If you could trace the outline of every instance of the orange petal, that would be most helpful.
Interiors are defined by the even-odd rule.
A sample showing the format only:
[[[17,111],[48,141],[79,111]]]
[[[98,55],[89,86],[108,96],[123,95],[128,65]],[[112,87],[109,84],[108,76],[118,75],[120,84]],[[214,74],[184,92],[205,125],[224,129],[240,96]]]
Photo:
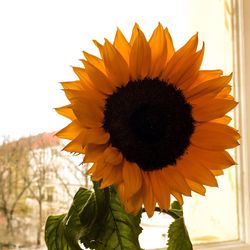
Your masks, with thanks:
[[[70,105],[62,106],[64,107],[55,108],[55,111],[59,114],[73,121],[74,119],[75,121],[76,117],[71,107],[71,103]]]
[[[104,160],[107,164],[116,165],[120,164],[122,162],[123,158],[122,154],[118,151],[119,150],[111,146],[109,146],[105,151],[103,155],[104,159]]]
[[[185,69],[182,69],[182,72],[184,72],[181,77],[178,78],[179,85],[182,86],[182,82],[183,83],[194,76],[198,75],[199,70],[201,66],[203,59],[205,47],[204,42],[202,48],[202,49],[189,58],[187,60],[185,67]]]
[[[212,120],[222,117],[231,110],[238,104],[237,102],[233,100],[221,99],[213,99],[211,100],[203,102],[205,103],[196,104],[192,104],[192,112],[194,120],[201,122]]]
[[[229,95],[232,89],[233,88],[229,85],[227,85],[227,86],[223,88],[221,92],[216,96],[218,97],[227,98]]]
[[[72,67],[72,68],[74,72],[78,77],[82,83],[80,84],[84,85],[89,86],[91,85],[91,80],[90,80],[88,75],[86,71],[86,69],[78,67]]]
[[[193,99],[198,98],[201,96],[204,96],[205,94],[214,93],[214,97],[215,96],[230,82],[232,78],[232,73],[231,75],[219,77],[220,78],[210,80],[202,83],[197,86],[193,88],[188,91],[185,91],[185,97],[188,98],[188,101],[192,102]]]
[[[187,62],[186,60],[189,56],[194,54],[197,48],[198,42],[198,34],[196,34],[181,48],[174,54],[168,63],[162,75],[162,78],[166,81],[171,83],[170,78],[178,73],[179,73],[179,69],[176,69],[176,65],[184,64],[181,62]]]
[[[87,144],[84,148],[84,157],[83,162],[85,163],[96,162],[102,155],[104,151],[107,147],[107,144]]]
[[[98,42],[99,41],[94,40],[93,41],[95,45],[98,49],[99,51],[101,56],[103,56],[103,45]]]
[[[159,77],[159,76],[162,71],[166,61],[167,57],[167,44],[164,30],[161,24],[159,23],[157,27],[154,31],[149,41],[149,45],[151,49],[151,64],[150,77],[153,78]]]
[[[95,172],[96,168],[96,165],[95,164],[91,165],[91,167],[87,170],[87,174],[91,174]]]
[[[181,87],[182,85],[182,89],[189,89],[193,88],[202,83],[206,81],[207,81],[218,78],[222,75],[222,71],[220,70],[200,70],[197,75],[195,75],[192,77],[183,82],[182,81]]]
[[[139,25],[136,23],[135,24],[133,28],[131,37],[130,42],[129,42],[131,46],[133,45],[138,35],[138,33],[140,29]]]
[[[67,126],[61,130],[56,133],[56,136],[60,138],[73,140],[74,139],[85,129],[81,127],[80,123],[76,120],[74,120]]]
[[[122,164],[118,165],[110,165],[109,169],[103,173],[103,179],[100,188],[105,188],[111,185],[117,185],[117,184],[122,182]]]
[[[182,195],[180,193],[173,191],[171,191],[171,193],[176,199],[180,204],[181,205],[185,204],[184,203]]]
[[[142,31],[141,32],[139,29],[137,38],[135,40],[131,49],[130,58],[130,66],[131,76],[133,80],[144,79],[149,73],[151,62],[151,51],[148,43]]]
[[[106,74],[106,71],[105,66],[103,60],[102,60],[99,58],[84,51],[83,52],[83,53],[88,62],[90,63],[103,73]]]
[[[166,27],[164,31],[165,33],[165,37],[167,45],[167,56],[166,63],[168,63],[170,59],[171,59],[175,52],[174,46],[173,43],[172,38],[167,28]]]
[[[86,133],[86,130],[83,130],[79,135],[63,148],[63,150],[64,150],[68,152],[79,153],[83,153],[83,147],[82,140],[84,137]]]
[[[105,100],[105,95],[101,94],[101,93],[94,90],[80,90],[64,89],[64,92],[67,97],[70,101],[72,103],[81,102],[84,100],[90,102],[90,103],[93,102],[101,108],[103,109],[104,108]]]
[[[168,210],[170,206],[170,191],[164,180],[163,175],[161,170],[157,170],[155,171],[151,171],[149,174],[150,179],[154,195],[156,198],[156,200],[162,210],[163,209]]]
[[[117,185],[116,186],[117,191],[120,199],[124,204],[126,200],[125,195],[125,187],[124,182],[122,182]]]
[[[198,75],[196,79],[197,84],[198,82],[200,83],[213,79],[220,77],[222,74],[223,73],[222,70],[218,69],[219,70],[201,70]]]
[[[205,195],[206,191],[206,190],[203,185],[200,184],[191,180],[187,179],[186,180],[190,188],[195,192],[202,195]]]
[[[105,43],[103,49],[103,59],[109,76],[112,81],[115,85],[116,86],[124,85],[128,82],[129,78],[129,71],[127,63],[125,60],[116,48],[107,40],[105,40]]]
[[[103,177],[103,176],[106,171],[110,171],[110,166],[103,162],[102,158],[103,157],[99,158],[97,162],[95,162],[93,166],[95,170],[92,174],[92,178],[94,181],[98,181],[104,178]]]
[[[165,181],[170,188],[170,190],[173,190],[186,195],[189,196],[191,195],[191,191],[185,180],[175,167],[171,166],[168,166],[162,169],[163,178],[165,179]]]
[[[201,125],[200,125],[195,128],[195,131],[191,137],[191,144],[200,148],[210,150],[222,150],[230,148],[233,148],[239,145],[238,141],[237,141],[235,132],[231,132],[231,128],[225,128],[226,126],[222,124],[210,123],[205,123]],[[218,124],[224,126],[225,131],[221,129],[218,128]]]
[[[142,191],[144,207],[149,218],[153,216],[155,208],[156,202],[153,192],[150,180],[149,179],[148,172],[146,172],[142,171],[143,177],[143,186]]]
[[[103,144],[107,143],[110,137],[109,133],[108,133],[102,128],[94,128],[90,129],[87,129],[85,135],[82,139],[82,145],[87,145],[88,143],[93,144]]]
[[[224,174],[223,170],[211,170],[211,171],[215,176],[219,176]]]
[[[115,47],[123,57],[127,63],[128,65],[129,61],[129,56],[131,48],[130,45],[118,27],[117,29],[114,41],[114,45]]]
[[[61,82],[61,86],[62,85],[64,89],[68,89],[79,90],[83,90],[85,87],[82,81],[79,80],[77,81]]]
[[[127,213],[131,213],[135,215],[137,214],[142,207],[142,203],[143,201],[141,192],[139,190],[138,192],[125,202],[125,209]]]
[[[195,158],[197,158],[197,161],[202,162],[200,163],[210,169],[215,170],[219,170],[224,169],[236,164],[236,163],[227,151],[212,151],[199,148],[191,145],[188,150],[189,154],[194,155]]]
[[[142,176],[140,168],[138,167],[136,163],[132,163],[125,160],[124,159],[123,173],[123,177],[125,188],[125,192],[126,199],[128,199],[134,195],[141,187],[142,183]]]
[[[204,129],[204,127],[208,128],[210,132],[220,132],[225,133],[229,135],[230,135],[237,140],[240,139],[240,136],[237,130],[234,128],[224,124],[216,123],[212,122],[208,122],[208,123],[202,125],[203,127]]]
[[[86,71],[89,77],[90,78],[95,89],[107,95],[110,94],[112,94],[115,88],[111,82],[106,76],[106,75],[93,65],[86,61],[84,61],[84,65],[86,69]]]
[[[196,53],[189,55],[188,53],[187,55],[182,57],[176,64],[173,71],[169,72],[167,75],[168,81],[177,85],[178,87],[183,89],[183,87],[182,83],[186,81],[187,79],[191,78],[195,75],[197,75],[201,65],[203,59],[204,51],[204,46],[203,46],[201,51],[199,51]]]
[[[219,123],[227,125],[231,122],[232,118],[226,115],[226,116],[212,120],[212,122]]]
[[[88,128],[97,128],[102,127],[104,114],[103,113],[102,109],[92,102],[89,102],[85,100],[81,100],[81,103],[80,101],[76,103],[72,104],[72,108],[75,115],[82,125],[83,127]]]
[[[184,176],[189,179],[198,183],[210,186],[216,187],[218,186],[217,181],[212,173],[207,168],[202,166],[199,162],[197,162],[195,158],[190,155],[185,155],[182,160],[177,161],[177,168],[182,174]]]

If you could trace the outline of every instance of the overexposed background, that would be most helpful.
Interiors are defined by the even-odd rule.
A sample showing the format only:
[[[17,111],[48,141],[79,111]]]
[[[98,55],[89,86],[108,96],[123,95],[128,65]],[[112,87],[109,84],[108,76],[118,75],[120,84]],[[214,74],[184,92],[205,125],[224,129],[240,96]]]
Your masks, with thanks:
[[[149,36],[160,20],[164,26],[168,26],[175,39],[177,47],[184,43],[191,34],[186,28],[187,5],[186,1],[168,1],[164,0],[150,1],[121,1],[109,0],[105,1],[99,0],[90,1],[78,0],[21,0],[10,0],[6,1],[0,0],[0,84],[1,88],[0,95],[0,109],[1,115],[0,136],[9,134],[12,138],[38,133],[45,130],[49,131],[58,130],[66,123],[54,113],[53,108],[65,104],[66,100],[63,96],[59,82],[75,79],[70,66],[79,64],[78,59],[83,58],[81,50],[96,52],[92,39],[103,41],[104,37],[113,40],[117,25],[128,37],[135,22],[139,23],[144,31]]]
[[[64,123],[54,113],[53,108],[65,104],[66,100],[60,91],[60,82],[75,78],[69,65],[79,65],[78,59],[83,58],[81,50],[98,53],[91,40],[96,39],[102,42],[105,37],[112,41],[117,26],[129,37],[134,23],[138,22],[148,38],[158,22],[168,27],[173,37],[177,49],[191,36],[199,30],[201,39],[206,41],[206,52],[205,61],[208,61],[209,54],[223,56],[224,36],[219,32],[224,24],[220,19],[224,18],[223,13],[224,1],[218,0],[201,1],[193,0],[157,0],[153,2],[149,0],[141,1],[121,1],[109,0],[105,1],[99,0],[86,1],[82,0],[43,0],[10,0],[6,1],[0,0],[0,82],[1,86],[0,97],[1,124],[0,131],[0,136],[8,134],[12,137],[17,138],[21,136],[37,133],[43,130],[58,130]],[[222,61],[215,58],[209,66],[215,68],[223,68]],[[201,6],[207,15],[201,15]]]

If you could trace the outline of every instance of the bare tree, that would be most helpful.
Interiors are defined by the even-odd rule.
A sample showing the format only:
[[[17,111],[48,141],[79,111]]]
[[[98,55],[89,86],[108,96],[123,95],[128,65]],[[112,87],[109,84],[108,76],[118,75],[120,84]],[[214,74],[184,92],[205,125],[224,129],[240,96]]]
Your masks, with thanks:
[[[42,241],[43,228],[47,215],[51,213],[65,212],[70,204],[74,195],[79,186],[89,186],[89,178],[86,174],[88,166],[81,163],[82,157],[73,156],[60,151],[63,147],[51,132],[38,135],[11,142],[6,139],[0,147],[0,210],[6,219],[8,231],[8,234],[12,236],[12,241],[17,228],[13,228],[13,222],[19,221],[23,225],[25,220],[26,224],[32,223],[27,229],[22,231],[30,235],[31,239],[35,236],[31,232],[34,232],[33,227],[36,226],[36,244],[40,245]],[[27,214],[19,214],[20,208],[25,205],[32,213]]]
[[[45,193],[46,186],[48,183],[47,177],[51,172],[51,166],[56,157],[56,155],[53,150],[53,147],[55,143],[51,143],[46,136],[42,136],[36,143],[30,151],[29,154],[29,161],[31,166],[29,171],[29,175],[33,176],[33,182],[31,186],[29,186],[30,197],[37,201],[38,207],[37,233],[36,242],[37,245],[41,245],[42,231],[43,225],[45,219],[43,213],[43,205],[46,200]],[[56,145],[60,142],[56,141]]]
[[[30,146],[30,142],[22,140],[11,142],[10,143],[6,138],[3,143],[0,147],[0,209],[5,217],[7,222],[7,231],[12,238],[14,235],[13,226],[13,222],[14,214],[16,210],[20,204],[20,202],[28,188],[31,184],[32,180],[27,178],[27,174],[29,166],[28,155],[29,150]]]
[[[67,199],[71,201],[75,193],[75,189],[71,189],[74,184],[77,188],[81,185],[85,184],[86,180],[86,167],[80,166],[69,157],[68,157],[61,151],[62,145],[59,144],[59,141],[55,144],[48,143],[48,138],[41,138],[36,146],[30,151],[29,155],[30,159],[29,161],[31,166],[30,169],[30,173],[33,177],[33,183],[29,186],[29,190],[32,198],[37,201],[38,207],[37,239],[36,240],[37,245],[41,244],[42,233],[42,229],[45,221],[46,211],[48,203],[48,199],[50,199],[46,193],[49,189],[54,188],[52,189],[60,195],[57,196],[62,196],[61,201],[57,198],[54,205],[58,208],[58,206],[64,205],[64,208],[70,204],[65,204]],[[74,179],[70,178],[70,175]],[[60,189],[62,194],[64,195],[60,194]]]

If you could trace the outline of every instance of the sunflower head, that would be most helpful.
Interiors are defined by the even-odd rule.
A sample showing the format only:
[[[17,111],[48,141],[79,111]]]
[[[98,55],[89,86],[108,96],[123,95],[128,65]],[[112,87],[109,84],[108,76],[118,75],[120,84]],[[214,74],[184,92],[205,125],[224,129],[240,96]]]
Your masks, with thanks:
[[[78,77],[76,81],[62,83],[66,95],[70,102],[67,106],[56,109],[58,113],[70,119],[71,123],[57,133],[57,137],[72,140],[63,150],[84,154],[84,162],[93,164],[89,171],[94,181],[101,181],[101,189],[114,184],[127,212],[134,213],[138,212],[143,205],[149,217],[153,215],[156,204],[162,209],[169,209],[171,194],[182,204],[184,195],[190,196],[192,191],[205,195],[204,185],[211,186],[218,186],[215,176],[223,174],[223,170],[235,163],[226,150],[238,146],[239,133],[227,124],[232,120],[226,114],[238,104],[230,94],[231,88],[229,83],[233,75],[223,76],[221,70],[200,70],[204,52],[204,45],[197,52],[198,34],[194,35],[181,49],[175,50],[168,29],[159,24],[154,31],[149,41],[136,23],[129,42],[118,28],[113,44],[106,39],[104,45],[94,41],[100,52],[100,58],[84,52],[83,68],[72,67]]]

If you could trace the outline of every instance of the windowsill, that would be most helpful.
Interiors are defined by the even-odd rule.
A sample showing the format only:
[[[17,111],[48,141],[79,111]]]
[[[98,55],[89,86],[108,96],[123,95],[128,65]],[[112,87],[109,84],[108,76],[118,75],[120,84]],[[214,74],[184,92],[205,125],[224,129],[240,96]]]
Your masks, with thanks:
[[[245,242],[236,241],[232,241],[230,242],[212,243],[197,245],[194,246],[194,250],[250,250],[250,244],[244,243]]]
[[[244,243],[245,242],[235,241],[231,241],[229,242],[213,243],[209,243],[197,245],[194,245],[194,250],[250,250],[250,244]],[[149,249],[152,250],[164,250],[167,248],[157,248],[155,249]]]

